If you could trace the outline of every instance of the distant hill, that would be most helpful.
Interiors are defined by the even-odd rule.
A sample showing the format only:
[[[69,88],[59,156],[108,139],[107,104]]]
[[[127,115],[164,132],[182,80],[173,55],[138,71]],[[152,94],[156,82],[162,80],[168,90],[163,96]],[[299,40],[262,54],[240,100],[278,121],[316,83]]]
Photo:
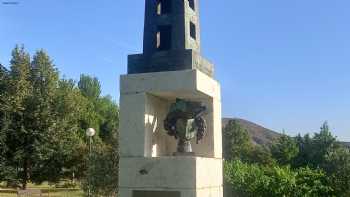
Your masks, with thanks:
[[[243,119],[233,118],[223,118],[222,121],[222,126],[225,127],[227,123],[231,120],[236,120],[243,128],[247,130],[254,144],[265,145],[269,145],[276,139],[283,135],[282,134],[275,131],[271,130],[252,122]],[[340,143],[350,148],[350,142],[342,142]]]
[[[272,141],[280,137],[282,135],[281,134],[272,130],[266,128],[255,123],[243,119],[233,118],[235,119],[229,118],[223,118],[222,126],[225,127],[227,123],[231,120],[236,120],[243,128],[247,130],[254,144],[264,145],[268,145],[272,143]]]
[[[350,148],[350,142],[341,142],[341,143],[349,148]]]

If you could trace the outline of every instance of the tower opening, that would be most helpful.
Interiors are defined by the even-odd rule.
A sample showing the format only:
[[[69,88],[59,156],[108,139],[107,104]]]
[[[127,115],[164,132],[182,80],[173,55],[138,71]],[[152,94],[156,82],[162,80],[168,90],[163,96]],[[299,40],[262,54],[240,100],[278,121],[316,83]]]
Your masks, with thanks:
[[[171,41],[172,35],[171,37],[172,27],[169,25],[160,25],[159,27],[158,25],[157,37],[157,41],[156,46],[159,51],[170,50],[171,48]]]
[[[192,22],[190,22],[190,35],[192,38],[196,40],[196,36],[197,38],[196,33],[196,25]]]
[[[162,15],[169,14],[171,12],[172,8],[172,1],[168,0],[158,0],[157,3],[157,15]]]
[[[195,0],[188,0],[189,4],[189,7],[193,10],[195,10]]]

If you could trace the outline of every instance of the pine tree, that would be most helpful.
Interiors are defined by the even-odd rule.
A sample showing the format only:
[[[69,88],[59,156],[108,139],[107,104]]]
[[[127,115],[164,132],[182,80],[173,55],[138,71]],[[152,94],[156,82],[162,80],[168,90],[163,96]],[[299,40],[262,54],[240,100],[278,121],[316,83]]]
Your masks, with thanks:
[[[34,56],[31,65],[31,81],[33,85],[33,93],[30,99],[31,106],[27,106],[28,113],[27,119],[29,120],[28,125],[31,129],[30,135],[32,138],[31,144],[33,147],[31,172],[32,174],[32,181],[40,183],[46,179],[53,182],[57,180],[61,171],[62,160],[59,156],[55,157],[55,156],[60,150],[60,136],[61,134],[60,125],[57,119],[56,113],[54,109],[56,92],[58,85],[58,73],[48,55],[42,50],[38,50]]]
[[[93,77],[95,78],[85,75],[81,75],[80,78],[78,85],[79,88],[83,94],[85,96],[91,99],[96,99],[100,96],[101,92],[101,90],[100,83],[96,77]]]
[[[4,99],[5,101],[4,110],[8,117],[10,122],[6,131],[6,146],[8,151],[6,153],[6,166],[8,172],[12,172],[14,173],[9,173],[7,179],[14,181],[14,184],[18,184],[17,180],[21,183],[23,188],[25,189],[30,176],[31,154],[33,150],[33,146],[30,145],[31,138],[28,134],[30,131],[26,124],[26,115],[27,111],[26,106],[29,105],[29,99],[32,92],[32,86],[30,80],[30,55],[25,51],[23,45],[22,47],[16,46],[12,53],[11,65],[10,69],[7,93]]]
[[[9,81],[9,75],[8,71],[5,67],[0,64],[0,180],[2,180],[5,178],[6,170],[6,159],[5,155],[7,147],[5,142],[6,138],[6,131],[8,124],[8,119],[7,121],[5,110],[4,112],[5,106],[5,99],[7,92],[7,86]]]
[[[250,137],[247,131],[248,130],[243,129],[236,120],[230,120],[226,126],[225,127],[223,133],[223,150],[224,158],[228,160],[235,159],[248,160],[250,153],[252,149],[252,144],[250,140]]]
[[[72,126],[67,126],[70,121],[71,116],[59,114],[57,103],[57,93],[59,86],[58,72],[47,54],[42,50],[36,52],[31,63],[29,56],[22,48],[16,47],[13,52],[13,57],[11,61],[11,66],[8,95],[6,109],[9,116],[10,123],[6,133],[6,167],[7,171],[13,172],[8,179],[14,181],[14,184],[19,184],[25,189],[29,181],[37,183],[44,181],[57,182],[64,176],[63,171],[66,164],[67,160],[71,159],[72,152],[79,141],[77,127],[78,123]],[[61,109],[66,109],[64,104]]]
[[[278,139],[276,143],[274,143],[271,147],[271,152],[274,159],[281,165],[286,165],[290,164],[293,159],[298,155],[299,151],[299,149],[294,139],[284,134]]]

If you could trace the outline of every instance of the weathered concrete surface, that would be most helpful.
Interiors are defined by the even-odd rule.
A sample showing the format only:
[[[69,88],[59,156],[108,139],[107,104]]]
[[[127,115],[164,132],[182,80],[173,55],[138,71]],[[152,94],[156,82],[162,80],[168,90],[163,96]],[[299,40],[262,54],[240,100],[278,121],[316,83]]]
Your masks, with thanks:
[[[120,168],[124,169],[120,173],[121,180],[120,185],[120,189],[126,191],[148,190],[149,191],[179,191],[184,194],[188,194],[188,196],[205,197],[207,196],[218,197],[222,196],[222,176],[222,160],[213,158],[189,157],[161,157],[157,158],[122,158],[120,162]],[[180,195],[183,197],[187,195]]]
[[[169,13],[158,15],[157,12],[157,8],[158,4],[156,0],[146,0],[145,20],[143,46],[143,53],[139,54],[129,55],[128,60],[128,74],[183,70],[188,69],[197,69],[209,76],[213,77],[214,73],[214,66],[207,60],[200,55],[200,32],[199,9],[199,5],[197,0],[194,0],[194,9],[190,8],[188,0],[174,0],[164,1],[170,4],[171,10]],[[171,28],[169,41],[170,48],[165,50],[161,50],[157,48],[159,42],[158,38],[159,28],[165,26]],[[195,38],[191,37],[191,23],[193,27]]]
[[[132,197],[132,191],[181,191],[181,197],[222,197],[222,148],[221,115],[220,84],[212,78],[198,70],[183,70],[181,71],[149,73],[126,75],[121,76],[120,119],[120,179],[120,197]],[[177,140],[167,135],[163,127],[163,122],[171,104],[177,98],[203,102],[208,107],[208,112],[205,116],[208,128],[203,140],[198,144],[192,142],[195,157],[172,156],[176,149]]]
[[[163,127],[163,122],[171,104],[178,98],[186,99],[203,102],[208,107],[208,112],[204,117],[207,123],[207,132],[202,141],[198,145],[193,141],[193,149],[197,156],[217,158],[222,158],[221,114],[220,86],[218,82],[197,70],[185,70],[181,71],[164,72],[128,75],[121,76],[120,116],[120,153],[122,157],[148,157],[171,156],[176,150],[176,140],[167,135]]]
[[[176,189],[194,189],[198,188],[221,187],[222,185],[222,160],[213,158],[192,157],[182,156],[174,156],[170,157],[144,158],[122,158],[120,162],[120,167],[125,170],[120,172],[120,176],[124,178],[120,180],[120,188],[128,188],[131,186],[134,188],[144,188],[155,189],[159,188]]]
[[[178,50],[164,51],[156,53],[151,56],[149,56],[142,54],[128,55],[128,74],[130,74],[156,72],[172,71],[197,69],[209,76],[213,77],[214,73],[214,67],[209,61],[204,58],[197,52],[191,49],[185,50]]]
[[[156,35],[158,30],[158,27],[162,25],[170,25],[172,30],[171,35],[171,50],[182,50],[191,49],[195,51],[200,52],[200,35],[199,6],[199,2],[195,0],[195,9],[190,8],[188,0],[167,0],[171,5],[171,11],[168,13],[160,15],[157,14],[157,0],[146,0],[144,32],[143,47],[143,53],[147,56],[153,55],[153,54],[158,52],[157,45],[157,39]],[[193,39],[190,35],[190,22],[196,25],[196,39]]]

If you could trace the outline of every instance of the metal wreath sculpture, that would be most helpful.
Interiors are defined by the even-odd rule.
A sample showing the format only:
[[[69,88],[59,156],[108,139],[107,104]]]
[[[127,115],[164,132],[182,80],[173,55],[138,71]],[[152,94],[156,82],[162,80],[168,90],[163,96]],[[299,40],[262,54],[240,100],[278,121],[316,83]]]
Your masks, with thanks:
[[[166,117],[164,121],[164,127],[168,134],[178,140],[178,144],[177,151],[180,153],[191,153],[192,149],[190,141],[196,136],[197,145],[201,139],[202,140],[205,134],[207,127],[206,120],[202,117],[208,109],[200,102],[186,101],[182,99],[176,99],[175,103],[171,104],[169,112]]]

